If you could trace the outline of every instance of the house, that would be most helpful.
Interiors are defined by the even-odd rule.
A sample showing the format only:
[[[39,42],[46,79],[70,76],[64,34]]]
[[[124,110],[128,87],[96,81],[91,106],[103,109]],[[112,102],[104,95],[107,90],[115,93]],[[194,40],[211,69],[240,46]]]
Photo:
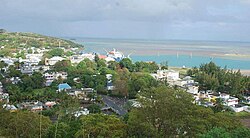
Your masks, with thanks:
[[[186,89],[187,87],[187,92],[193,94],[198,94],[199,90],[199,87],[197,86],[187,86]]]
[[[0,61],[2,61],[8,65],[8,66],[13,65],[14,65],[14,61],[15,62],[13,59],[9,58],[1,58]]]
[[[221,93],[223,94],[220,93],[219,92],[220,96],[219,94],[219,98],[226,100],[230,98],[230,95],[225,93]]]
[[[110,91],[114,90],[115,87],[114,87],[112,82],[107,82],[107,90]]]
[[[87,93],[93,93],[94,91],[94,89],[92,88],[81,88],[81,90]]]
[[[41,60],[43,56],[43,54],[27,54],[26,57],[26,59],[39,59],[41,62]]]
[[[89,114],[89,110],[86,108],[82,109],[84,110],[77,111],[73,113],[75,117],[80,117],[82,115],[88,115]]]
[[[8,104],[4,104],[3,107],[3,108],[12,112],[17,111],[17,110],[16,106]]]
[[[180,86],[181,87],[185,87],[187,85],[192,86],[196,85],[196,84],[193,79],[189,76],[187,76],[181,80],[180,79],[175,81],[174,80],[174,85]]]
[[[32,111],[39,111],[43,110],[43,103],[39,101],[32,101],[30,102],[24,102],[18,105],[19,108],[22,109],[26,109]]]
[[[60,92],[66,90],[71,89],[71,85],[70,87],[67,83],[62,83],[64,84],[59,84],[58,87],[58,91]]]
[[[151,76],[158,80],[178,80],[179,78],[179,71],[169,70],[164,70],[166,69],[162,70],[157,70],[157,73],[151,74]]]
[[[85,53],[87,54],[75,55],[71,56],[70,59],[71,63],[76,64],[80,63],[82,61],[86,58],[92,61],[94,60],[95,55],[90,53]]]
[[[42,59],[40,59],[36,57],[30,57],[25,59],[19,58],[19,62],[21,63],[22,62],[27,65],[31,66],[34,65],[38,65],[41,60]]]
[[[0,88],[0,102],[5,101],[7,103],[9,103],[9,94],[7,93],[3,93],[2,88]]]
[[[84,88],[80,89],[71,89],[67,90],[67,94],[71,96],[76,97],[79,99],[86,101],[87,101],[91,100],[87,97],[88,95],[88,93],[87,92],[82,89]]]
[[[54,56],[56,57],[53,57],[49,59],[46,58],[45,61],[45,65],[55,65],[55,63],[58,63],[56,62],[64,60],[64,58],[58,56]]]
[[[47,72],[42,76],[44,76],[46,80],[58,80],[60,78],[63,80],[67,79],[68,74],[66,73],[68,72],[53,72],[51,73]]]
[[[106,74],[107,84],[107,90],[112,90],[110,91],[114,90],[114,87],[112,81],[112,74]]]
[[[54,106],[55,104],[56,106],[56,102],[52,101],[47,101],[49,102],[45,102],[45,105],[50,108]]]
[[[18,84],[19,81],[20,83],[21,79],[18,77],[13,77],[9,79],[12,83],[13,84]]]
[[[239,99],[235,97],[229,97],[229,99],[227,99],[223,102],[225,102],[224,105],[229,106],[234,106],[238,104]]]
[[[240,112],[245,111],[243,110],[249,106],[244,107],[246,106],[244,106],[239,104],[235,104],[237,105],[231,106],[229,107],[235,112]]]
[[[51,72],[53,73],[46,72],[43,76],[45,77],[46,81],[45,82],[45,86],[50,86],[51,84],[54,80],[58,80],[59,78],[63,80],[67,79],[68,74],[66,73],[68,72]]]

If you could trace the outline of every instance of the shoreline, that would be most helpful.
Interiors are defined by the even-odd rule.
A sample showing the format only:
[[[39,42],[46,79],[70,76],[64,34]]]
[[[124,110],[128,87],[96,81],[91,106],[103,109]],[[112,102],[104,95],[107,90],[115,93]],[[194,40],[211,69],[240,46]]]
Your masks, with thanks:
[[[169,66],[169,69],[176,70],[181,71],[179,72],[187,71],[188,69],[192,69],[187,67],[186,68],[171,66]],[[241,69],[243,70],[240,69],[241,74],[245,76],[250,76],[250,69]],[[233,69],[233,71],[239,71],[237,69]]]

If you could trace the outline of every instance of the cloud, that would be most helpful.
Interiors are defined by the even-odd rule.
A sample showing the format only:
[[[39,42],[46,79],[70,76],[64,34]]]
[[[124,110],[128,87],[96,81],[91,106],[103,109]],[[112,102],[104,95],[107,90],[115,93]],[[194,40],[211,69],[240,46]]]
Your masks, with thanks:
[[[230,10],[227,6],[232,3],[227,0],[220,0],[224,2],[220,2],[213,0],[208,1],[210,2],[195,0],[154,0],[156,1],[148,0],[73,0],[75,1],[67,0],[2,0],[0,13],[1,17],[8,18],[25,18],[54,20],[67,21],[79,21],[102,20],[125,20],[148,21],[173,21],[177,20],[204,21],[216,21],[225,19],[228,20],[240,20],[236,18],[235,19],[235,15],[231,16],[222,10]],[[221,10],[222,12],[218,15],[214,14],[213,10],[216,12]],[[233,2],[235,4],[240,6],[240,2],[237,3]],[[243,0],[244,2],[248,2],[247,0]],[[241,13],[240,9],[237,10]]]
[[[193,36],[198,39],[209,38],[216,38],[221,33],[218,39],[231,39],[233,35],[229,37],[229,34],[250,34],[249,28],[250,24],[250,0],[0,0],[0,28],[4,27],[11,30],[28,31],[33,31],[47,34],[58,35],[81,35],[97,37],[140,37],[153,38],[157,37],[162,38],[189,38]],[[244,35],[238,35],[242,38],[247,39]]]

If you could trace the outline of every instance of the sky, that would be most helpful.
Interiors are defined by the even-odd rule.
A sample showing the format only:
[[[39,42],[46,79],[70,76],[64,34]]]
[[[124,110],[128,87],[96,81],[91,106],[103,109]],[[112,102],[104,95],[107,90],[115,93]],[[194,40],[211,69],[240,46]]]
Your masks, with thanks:
[[[0,28],[15,32],[33,32],[52,36],[67,37],[107,38],[142,39],[167,39],[190,40],[203,40],[226,41],[250,41],[250,0],[0,0]]]

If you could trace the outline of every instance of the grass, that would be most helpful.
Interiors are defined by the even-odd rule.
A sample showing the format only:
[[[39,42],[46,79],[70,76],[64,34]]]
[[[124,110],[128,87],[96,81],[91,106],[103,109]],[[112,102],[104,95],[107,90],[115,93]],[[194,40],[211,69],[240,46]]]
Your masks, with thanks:
[[[248,112],[242,111],[244,112],[239,112],[234,114],[235,117],[240,118],[249,118],[250,120],[250,113]]]
[[[174,67],[170,67],[168,68],[176,71],[179,71],[181,77],[182,76],[186,76],[188,68],[189,70],[190,68]]]

